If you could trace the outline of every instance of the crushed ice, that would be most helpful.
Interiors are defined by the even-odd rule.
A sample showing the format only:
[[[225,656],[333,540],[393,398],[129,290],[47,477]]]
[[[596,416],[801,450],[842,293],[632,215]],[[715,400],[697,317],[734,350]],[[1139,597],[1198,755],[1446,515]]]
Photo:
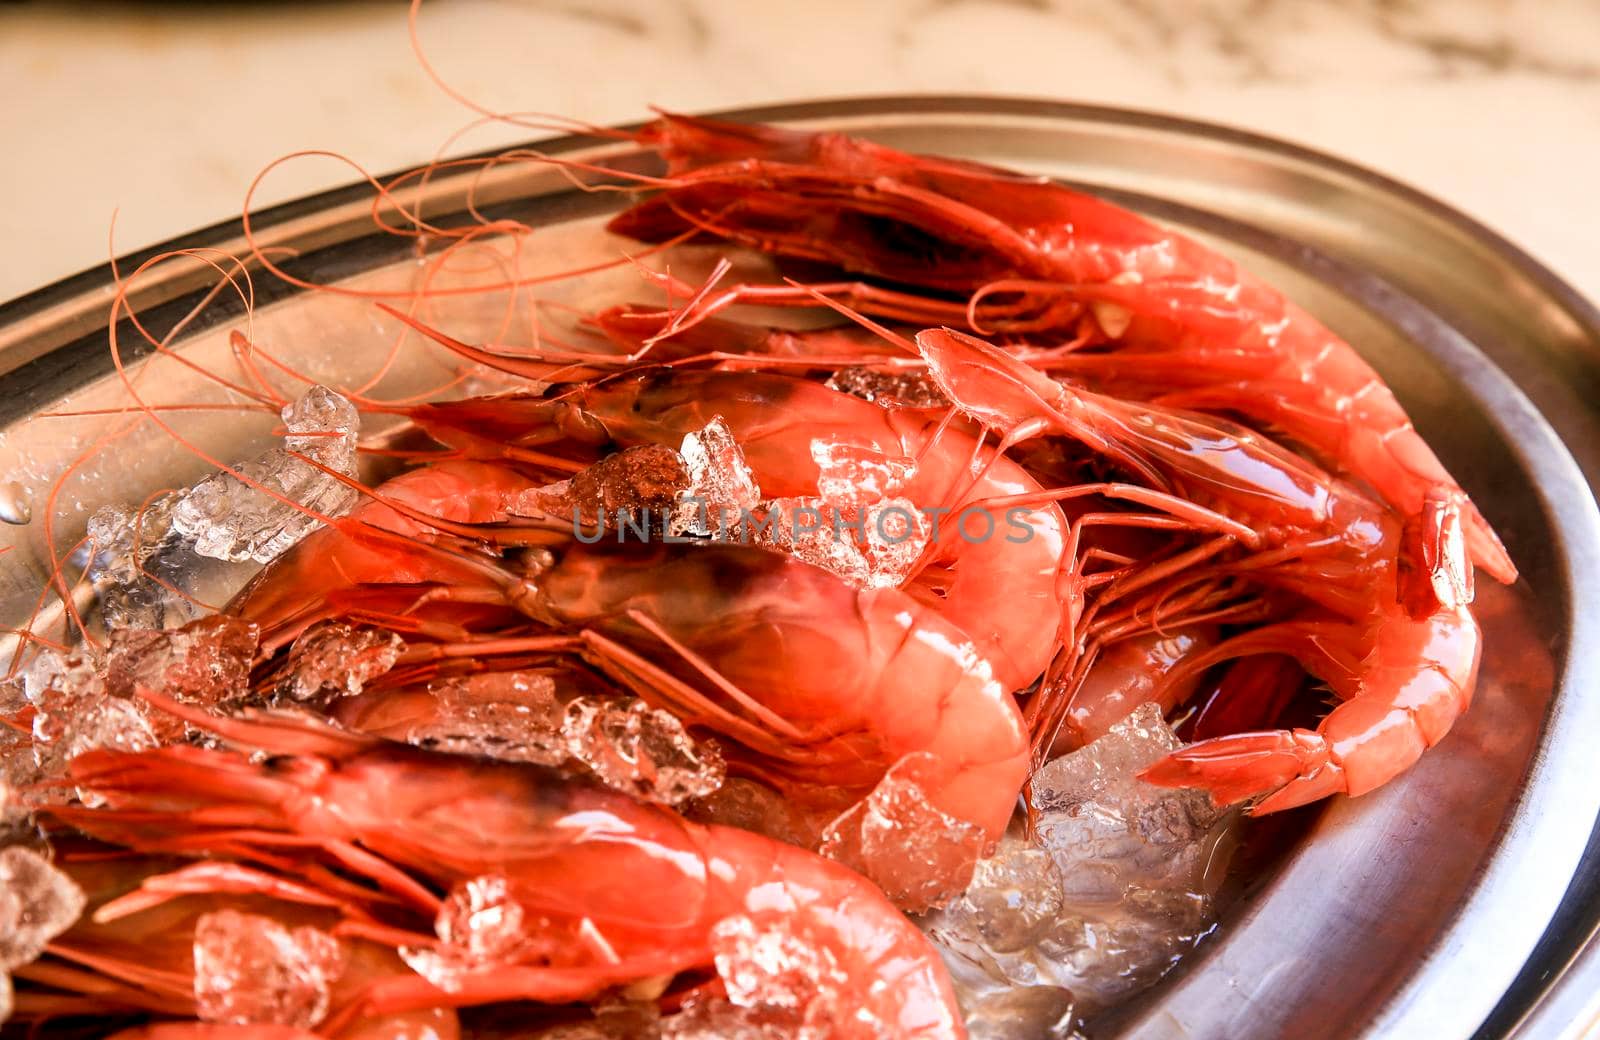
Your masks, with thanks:
[[[396,633],[379,628],[355,627],[341,622],[327,621],[311,626],[295,640],[289,652],[284,676],[279,685],[280,697],[300,703],[325,703],[336,699],[360,694],[366,683],[392,670],[405,648],[404,641]]]
[[[571,930],[541,916],[530,913],[515,893],[506,876],[484,875],[456,883],[442,902],[434,923],[437,945],[400,946],[398,953],[408,966],[446,993],[461,990],[471,977],[492,970],[498,965],[527,962],[555,963],[578,942]]]
[[[85,907],[86,896],[73,881],[36,850],[14,846],[0,849],[0,970],[9,971],[36,960],[48,943],[75,923]]]
[[[761,492],[740,448],[726,422],[719,416],[713,418],[703,429],[685,436],[679,451],[687,473],[687,486],[679,495],[669,527],[670,533],[708,536],[719,534],[736,525],[746,512],[754,510],[761,503]]]
[[[340,516],[356,502],[358,491],[296,456],[302,455],[350,479],[356,476],[358,413],[347,399],[319,384],[283,408],[281,415],[287,431],[283,448],[274,448],[235,468],[251,481],[281,496],[276,497],[223,471],[213,475],[187,491],[172,509],[172,527],[193,540],[194,551],[203,556],[235,562],[271,562],[321,523],[291,502],[325,516]]]
[[[128,628],[157,629],[179,625],[196,617],[200,609],[193,599],[176,591],[192,583],[194,558],[183,536],[172,528],[173,510],[181,495],[169,492],[146,503],[141,509],[130,511],[111,506],[101,508],[89,520],[86,531],[88,559],[86,577],[95,592],[103,625],[109,630]]]
[[[894,496],[912,479],[916,470],[916,461],[908,457],[895,457],[846,443],[836,443],[821,439],[812,439],[810,453],[819,470],[818,489],[820,498],[839,506],[866,506]]]
[[[51,649],[39,653],[24,675],[24,694],[34,709],[31,751],[36,779],[52,779],[65,775],[67,763],[83,753],[100,748],[125,751],[143,751],[160,744],[150,718],[153,711],[140,704],[109,695],[100,663],[85,655],[63,655]],[[78,797],[88,806],[101,803],[91,792],[78,790]]]
[[[139,709],[162,744],[189,738],[195,731],[181,720],[146,705],[140,698],[149,693],[160,694],[184,704],[215,710],[242,699],[247,693],[251,663],[259,641],[257,625],[225,615],[213,615],[172,630],[122,629],[111,632],[107,654],[105,677],[106,693]]]
[[[1009,833],[994,854],[979,862],[966,893],[921,922],[942,953],[974,1036],[1066,1035],[1072,1017],[1105,1008],[1157,980],[1212,927],[1211,861],[1232,820],[1199,791],[1157,788],[1137,780],[1137,771],[1182,745],[1163,721],[1158,707],[1148,703],[1088,746],[1050,762],[1034,774],[1032,785],[1038,845]]]
[[[193,945],[195,998],[198,1018],[210,1023],[279,1025],[307,1029],[319,1024],[328,1012],[332,986],[344,969],[343,949],[337,939],[309,925],[290,929],[269,917],[224,909],[203,915],[196,925]]]
[[[552,678],[535,672],[510,671],[443,679],[430,687],[435,709],[429,718],[412,726],[405,738],[408,742],[437,751],[556,766],[567,760],[567,745],[561,731],[566,709],[557,696]]]
[[[900,909],[919,913],[946,901],[966,888],[976,861],[984,854],[988,843],[983,828],[948,815],[931,803],[924,792],[940,763],[928,752],[917,752],[898,761],[868,796],[834,820],[824,831],[818,852],[854,869],[876,883]]]
[[[0,1024],[10,1016],[12,999],[11,972],[38,959],[48,943],[76,923],[86,904],[86,897],[78,886],[38,851],[18,846],[0,849]],[[0,783],[0,801],[5,797],[4,785]]]
[[[213,710],[244,696],[257,636],[255,625],[225,616],[212,616],[172,629],[113,629],[105,654],[96,655],[87,650],[66,654],[50,648],[39,652],[22,674],[21,703],[4,705],[9,715],[25,705],[33,708],[31,741],[3,746],[4,772],[15,780],[25,776],[29,781],[61,778],[72,758],[96,748],[138,752],[193,736],[187,724],[143,699],[143,694],[158,693],[184,704]],[[76,792],[85,805],[100,804],[91,791]]]
[[[757,544],[789,554],[828,571],[857,588],[897,587],[905,581],[929,544],[932,528],[927,516],[908,499],[892,498],[863,506],[843,505],[818,497],[795,497],[770,500],[765,507],[768,512],[755,532]]]
[[[696,741],[685,730],[682,723],[669,712],[651,708],[638,698],[602,698],[579,697],[568,704],[561,732],[569,755],[589,768],[602,782],[640,798],[671,805],[712,794],[722,783],[727,769],[719,749],[711,741]]]
[[[448,678],[431,685],[432,711],[403,735],[409,742],[435,750],[553,766],[576,763],[606,785],[644,800],[675,806],[711,796],[723,786],[727,767],[716,743],[693,738],[672,713],[652,708],[639,698],[579,696],[563,702],[551,677],[537,673],[507,672]]]
[[[831,952],[831,943],[816,934],[804,908],[791,911],[729,916],[716,924],[709,935],[714,963],[726,991],[726,997],[697,996],[678,1012],[659,1020],[661,1040],[859,1040],[894,1035],[896,1024],[879,1020],[854,997],[850,977]]]

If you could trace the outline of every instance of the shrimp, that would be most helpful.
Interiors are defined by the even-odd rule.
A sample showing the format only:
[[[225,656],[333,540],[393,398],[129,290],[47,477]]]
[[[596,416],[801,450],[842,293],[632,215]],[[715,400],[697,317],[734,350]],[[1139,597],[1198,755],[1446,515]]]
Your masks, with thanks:
[[[396,551],[395,545],[436,540],[437,528],[414,518],[419,512],[438,519],[438,523],[489,524],[511,520],[510,507],[536,484],[508,467],[461,460],[442,462],[403,473],[382,484],[380,495],[366,499],[343,518],[310,534],[279,562],[243,589],[229,606],[228,612],[247,619],[271,619],[272,625],[262,631],[262,650],[269,655],[326,614],[328,598],[338,591],[366,583],[460,584],[478,580],[480,572],[468,562],[446,554]],[[507,621],[508,613],[471,605],[454,610],[448,620],[459,625],[473,619]],[[373,532],[391,535],[389,539],[374,538]]]
[[[1426,522],[1410,551],[1448,581],[1434,583],[1464,591],[1441,598],[1435,609],[1420,617],[1378,608],[1366,625],[1326,620],[1291,620],[1246,632],[1186,662],[1167,677],[1173,683],[1218,661],[1247,654],[1286,654],[1329,685],[1341,701],[1313,731],[1301,729],[1247,732],[1207,739],[1178,750],[1140,774],[1147,781],[1161,785],[1206,788],[1222,803],[1260,797],[1250,812],[1259,815],[1302,805],[1336,793],[1358,797],[1399,776],[1442,739],[1470,703],[1481,652],[1481,631],[1470,611],[1470,573],[1459,499],[1440,493],[1426,504]]]
[[[665,681],[641,692],[686,720],[739,737],[759,758],[732,749],[729,758],[785,793],[797,808],[824,822],[865,796],[891,766],[909,754],[926,753],[938,766],[923,782],[924,792],[937,809],[981,827],[992,841],[1003,833],[1027,770],[1027,740],[1015,702],[960,628],[898,589],[856,589],[800,559],[733,544],[631,552],[599,547],[566,553],[552,568],[534,576],[517,602],[531,616],[565,628],[580,627],[625,641],[638,650],[663,641],[677,649],[687,676],[702,661],[725,692],[726,708],[684,699]],[[717,722],[727,711],[741,709],[755,720],[770,719],[762,728]]]
[[[919,931],[865,880],[828,860],[747,832],[697,823],[541,767],[444,756],[330,729],[300,717],[209,718],[154,697],[157,704],[212,729],[232,744],[275,756],[260,762],[237,752],[174,747],[136,753],[97,750],[73,760],[72,782],[105,804],[58,807],[53,815],[102,840],[151,854],[218,855],[290,864],[308,877],[362,877],[377,887],[345,886],[385,901],[383,924],[363,917],[360,904],[342,911],[339,933],[427,952],[426,963],[450,968],[444,989],[410,972],[373,979],[335,1008],[322,1030],[333,1035],[358,1018],[521,999],[551,1004],[593,1000],[614,989],[712,968],[732,933],[772,929],[838,967],[815,985],[833,986],[854,1014],[840,1021],[838,1036],[961,1037],[960,1015],[939,957]],[[518,940],[467,954],[427,926],[442,904],[434,893],[456,891],[480,879],[492,879],[523,924]]]
[[[44,958],[18,970],[17,1018],[27,1021],[86,1016],[100,1018],[141,1013],[171,1016],[206,1014],[196,983],[197,929],[209,922],[221,923],[223,943],[233,928],[248,929],[270,919],[274,930],[311,930],[318,943],[308,949],[325,978],[307,986],[298,999],[241,994],[234,1010],[250,1015],[274,1013],[300,1024],[258,1022],[250,1026],[192,1022],[168,1022],[141,1027],[122,1035],[178,1040],[233,1036],[243,1040],[295,1040],[310,1036],[329,1007],[340,1008],[382,979],[411,973],[390,947],[357,935],[338,935],[341,921],[373,922],[364,904],[370,896],[349,882],[341,889],[229,859],[192,860],[171,855],[143,854],[57,834],[56,863],[86,893],[89,908],[77,923],[49,944]],[[341,1040],[357,1040],[368,1029],[386,1028],[391,1036],[405,1025],[424,1026],[442,1040],[460,1035],[453,1009],[438,1007],[375,1016],[337,1033]],[[319,1010],[315,989],[324,986],[327,1005]]]
[[[947,330],[929,330],[917,338],[939,386],[966,411],[1005,434],[1004,444],[1046,431],[1079,439],[1157,481],[1183,487],[1185,494],[1247,518],[1262,539],[1255,555],[1214,566],[1292,591],[1315,605],[1305,616],[1256,628],[1186,660],[1165,677],[1168,685],[1184,682],[1212,664],[1255,653],[1286,653],[1346,699],[1315,732],[1257,733],[1215,738],[1178,751],[1144,773],[1152,782],[1208,788],[1221,802],[1268,795],[1253,810],[1259,814],[1289,808],[1336,793],[1362,794],[1395,777],[1441,739],[1470,701],[1481,637],[1470,611],[1471,579],[1459,496],[1436,488],[1427,501],[1422,522],[1398,530],[1383,507],[1269,442],[1172,411],[1122,402],[1056,383],[980,340]]]
[[[860,590],[795,557],[737,544],[607,547],[546,543],[534,555],[502,561],[477,549],[494,545],[501,519],[524,507],[530,495],[525,479],[505,467],[459,462],[396,478],[400,495],[375,494],[365,527],[380,528],[393,539],[372,543],[362,524],[342,524],[307,539],[268,567],[228,609],[258,628],[263,646],[276,648],[317,620],[356,620],[399,628],[416,637],[406,652],[407,681],[427,677],[428,661],[512,654],[576,654],[611,680],[692,725],[704,726],[736,741],[735,765],[781,791],[810,819],[814,836],[871,790],[898,761],[913,755],[931,759],[921,784],[932,805],[998,839],[1027,770],[1025,733],[1010,689],[973,638],[936,606],[897,589]],[[415,696],[340,707],[361,727],[381,732],[427,719]],[[458,606],[480,611],[514,611],[541,624],[543,632],[485,633],[481,624],[455,634],[440,629]],[[429,493],[459,489],[451,475],[474,478],[473,499],[454,503],[454,514],[489,522],[445,522],[414,506]],[[619,475],[654,488],[656,469],[623,464]],[[610,456],[595,468],[662,451],[642,445]],[[871,404],[823,390],[824,394],[883,415]],[[406,541],[434,524],[451,529]]]
[[[931,290],[970,296],[966,318],[990,329],[1023,332],[1072,331],[1078,344],[1122,340],[1129,348],[1095,355],[1061,352],[1043,363],[1071,371],[1108,373],[1158,387],[1187,386],[1172,402],[1231,411],[1276,426],[1338,472],[1368,484],[1405,516],[1417,516],[1434,486],[1460,496],[1472,562],[1506,584],[1518,573],[1498,537],[1415,429],[1391,391],[1360,355],[1317,320],[1229,259],[1181,235],[1162,229],[1119,207],[1040,177],[1029,177],[968,162],[912,155],[837,133],[813,134],[667,115],[640,135],[666,157],[673,177],[666,189],[613,220],[611,230],[656,242],[693,228],[772,253],[827,261],[850,271]],[[862,286],[854,289],[853,304],[880,314],[906,309],[902,294]],[[807,304],[804,294],[756,286],[724,292],[719,306],[741,299]],[[1003,298],[1017,301],[997,310],[984,302]],[[928,309],[924,317],[955,325]]]
[[[1163,680],[1186,660],[1219,642],[1215,625],[1194,625],[1171,630],[1142,632],[1104,647],[1070,698],[1059,735],[1052,741],[1051,757],[1078,749],[1105,734],[1114,725],[1142,704],[1157,701],[1165,712],[1188,699],[1200,681],[1198,672],[1175,684]]]
[[[730,428],[765,496],[816,497],[822,472],[817,445],[886,460],[914,460],[915,470],[899,493],[924,509],[959,514],[986,501],[1018,500],[1014,513],[971,526],[989,537],[944,538],[936,567],[905,588],[967,634],[1008,691],[1022,689],[1039,677],[1053,653],[1063,610],[1057,582],[1066,524],[1059,508],[1042,498],[1040,485],[1012,461],[999,456],[973,474],[981,447],[975,438],[921,409],[887,409],[803,379],[780,374],[687,370],[662,367],[626,373],[552,397],[517,395],[425,405],[409,409],[407,414],[425,430],[454,449],[472,456],[507,458],[527,449],[599,450],[611,445],[676,445],[720,417]]]
[[[856,590],[830,573],[793,557],[739,544],[616,546],[571,546],[544,559],[526,576],[481,562],[473,584],[434,587],[420,595],[413,585],[365,585],[365,604],[488,602],[516,609],[544,626],[547,634],[463,642],[460,654],[563,652],[579,655],[623,690],[736,742],[727,752],[735,768],[783,792],[812,822],[813,835],[870,791],[896,762],[909,755],[926,754],[938,765],[923,778],[924,793],[938,809],[980,828],[993,840],[1003,832],[1027,770],[1027,740],[1016,704],[963,632],[931,608],[897,589]],[[386,734],[427,719],[415,697],[373,697],[339,710],[359,727]],[[258,588],[272,588],[311,567],[296,548],[264,572]],[[245,602],[242,617],[274,632],[277,619],[250,610],[277,597],[259,596]],[[407,652],[425,658],[429,646],[419,643]]]

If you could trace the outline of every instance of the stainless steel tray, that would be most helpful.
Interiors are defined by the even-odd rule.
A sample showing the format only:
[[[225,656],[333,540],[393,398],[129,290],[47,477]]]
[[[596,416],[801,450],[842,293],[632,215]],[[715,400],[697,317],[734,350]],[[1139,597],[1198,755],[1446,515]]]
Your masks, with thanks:
[[[1097,1037],[1574,1036],[1596,1013],[1600,954],[1561,974],[1595,929],[1600,862],[1592,842],[1600,795],[1590,776],[1600,718],[1595,657],[1600,618],[1592,585],[1600,572],[1600,519],[1589,487],[1600,477],[1600,315],[1536,263],[1484,228],[1418,193],[1335,159],[1232,130],[1145,114],[1035,101],[959,98],[881,98],[800,104],[740,112],[736,116],[850,130],[908,149],[962,155],[1069,179],[1199,235],[1245,261],[1350,338],[1389,380],[1431,442],[1503,534],[1526,577],[1513,591],[1480,585],[1487,648],[1476,705],[1446,741],[1405,778],[1365,798],[1328,805],[1300,844],[1231,908],[1218,933],[1158,989],[1095,1028]],[[123,396],[107,361],[108,270],[96,269],[0,307],[0,468],[36,494],[121,417],[35,418],[39,411],[106,407]],[[288,253],[297,274],[349,286],[406,285],[419,269],[406,241],[373,233],[368,189],[355,186],[258,214],[258,244]],[[447,171],[400,193],[440,219],[461,209],[469,189],[479,205],[543,227],[528,263],[551,270],[597,252],[596,222],[618,199],[580,193],[548,170],[506,165],[481,174]],[[252,336],[327,381],[348,381],[374,371],[395,330],[361,299],[306,293],[259,276]],[[68,480],[52,535],[57,548],[73,544],[92,508],[193,478],[205,465],[149,426],[123,435]],[[132,307],[158,329],[178,321],[217,278],[197,265],[166,265],[141,276],[129,296]],[[42,518],[0,532],[18,550],[0,557],[0,621],[27,611],[48,552]],[[217,412],[172,417],[197,445],[228,459],[257,450],[271,424]],[[187,357],[222,370],[233,363],[226,338],[242,309],[221,296],[172,341]],[[191,372],[169,364],[140,384],[153,400],[221,399]],[[415,344],[379,387],[387,395],[428,387],[442,368]],[[434,316],[458,332],[492,334],[513,313],[445,302]],[[237,222],[174,242],[245,255]],[[572,137],[539,145],[550,153],[615,154],[618,145]]]

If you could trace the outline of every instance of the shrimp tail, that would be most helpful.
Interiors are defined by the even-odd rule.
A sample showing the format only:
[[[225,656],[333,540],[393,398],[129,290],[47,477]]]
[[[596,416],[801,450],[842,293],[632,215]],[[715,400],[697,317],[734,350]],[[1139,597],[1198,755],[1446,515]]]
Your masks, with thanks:
[[[1228,804],[1271,794],[1251,811],[1257,815],[1311,802],[1345,790],[1343,770],[1330,756],[1326,740],[1316,732],[1300,729],[1244,733],[1203,741],[1180,750],[1155,763],[1139,775],[1147,782],[1165,787],[1194,787],[1206,789],[1218,804]]]
[[[1418,513],[1409,519],[1402,534],[1401,551],[1401,600],[1413,617],[1423,617],[1437,609],[1457,609],[1470,604],[1474,597],[1474,573],[1470,564],[1472,539],[1471,518],[1477,515],[1461,493],[1442,484],[1430,488]]]
[[[1285,623],[1256,630],[1224,643],[1190,664],[1201,667],[1232,656],[1265,652],[1291,653],[1308,671],[1327,681],[1344,700],[1312,731],[1299,730],[1237,734],[1191,744],[1149,767],[1140,776],[1160,786],[1202,786],[1221,802],[1269,794],[1251,810],[1255,816],[1298,806],[1337,793],[1358,796],[1378,788],[1414,765],[1426,750],[1440,742],[1469,704],[1479,661],[1482,635],[1468,608],[1472,588],[1459,492],[1437,488],[1429,494],[1418,523],[1408,529],[1402,553],[1413,561],[1401,592],[1411,616],[1396,603],[1362,626],[1324,622]],[[1436,603],[1431,612],[1418,617],[1418,600]]]

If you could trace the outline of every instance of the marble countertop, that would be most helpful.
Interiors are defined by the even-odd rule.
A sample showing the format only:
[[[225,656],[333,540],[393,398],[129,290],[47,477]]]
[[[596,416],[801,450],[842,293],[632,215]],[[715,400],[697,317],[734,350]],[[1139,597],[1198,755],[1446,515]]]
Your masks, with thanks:
[[[1431,192],[1499,230],[1600,300],[1594,186],[1600,183],[1600,4],[1587,0],[1139,0],[1094,4],[1060,0],[816,0],[756,4],[740,0],[438,0],[421,11],[421,38],[441,76],[493,110],[543,110],[603,123],[640,118],[647,103],[692,110],[852,93],[975,92],[1041,96],[1163,110],[1256,130],[1343,155]],[[0,2],[0,301],[105,260],[113,244],[119,254],[236,214],[253,175],[279,156],[302,149],[335,149],[380,173],[426,160],[473,116],[428,81],[408,45],[404,5],[397,0],[243,4]],[[328,159],[302,159],[274,171],[257,197],[262,204],[351,180],[353,170]],[[502,127],[472,130],[455,147],[474,151],[528,135]]]

